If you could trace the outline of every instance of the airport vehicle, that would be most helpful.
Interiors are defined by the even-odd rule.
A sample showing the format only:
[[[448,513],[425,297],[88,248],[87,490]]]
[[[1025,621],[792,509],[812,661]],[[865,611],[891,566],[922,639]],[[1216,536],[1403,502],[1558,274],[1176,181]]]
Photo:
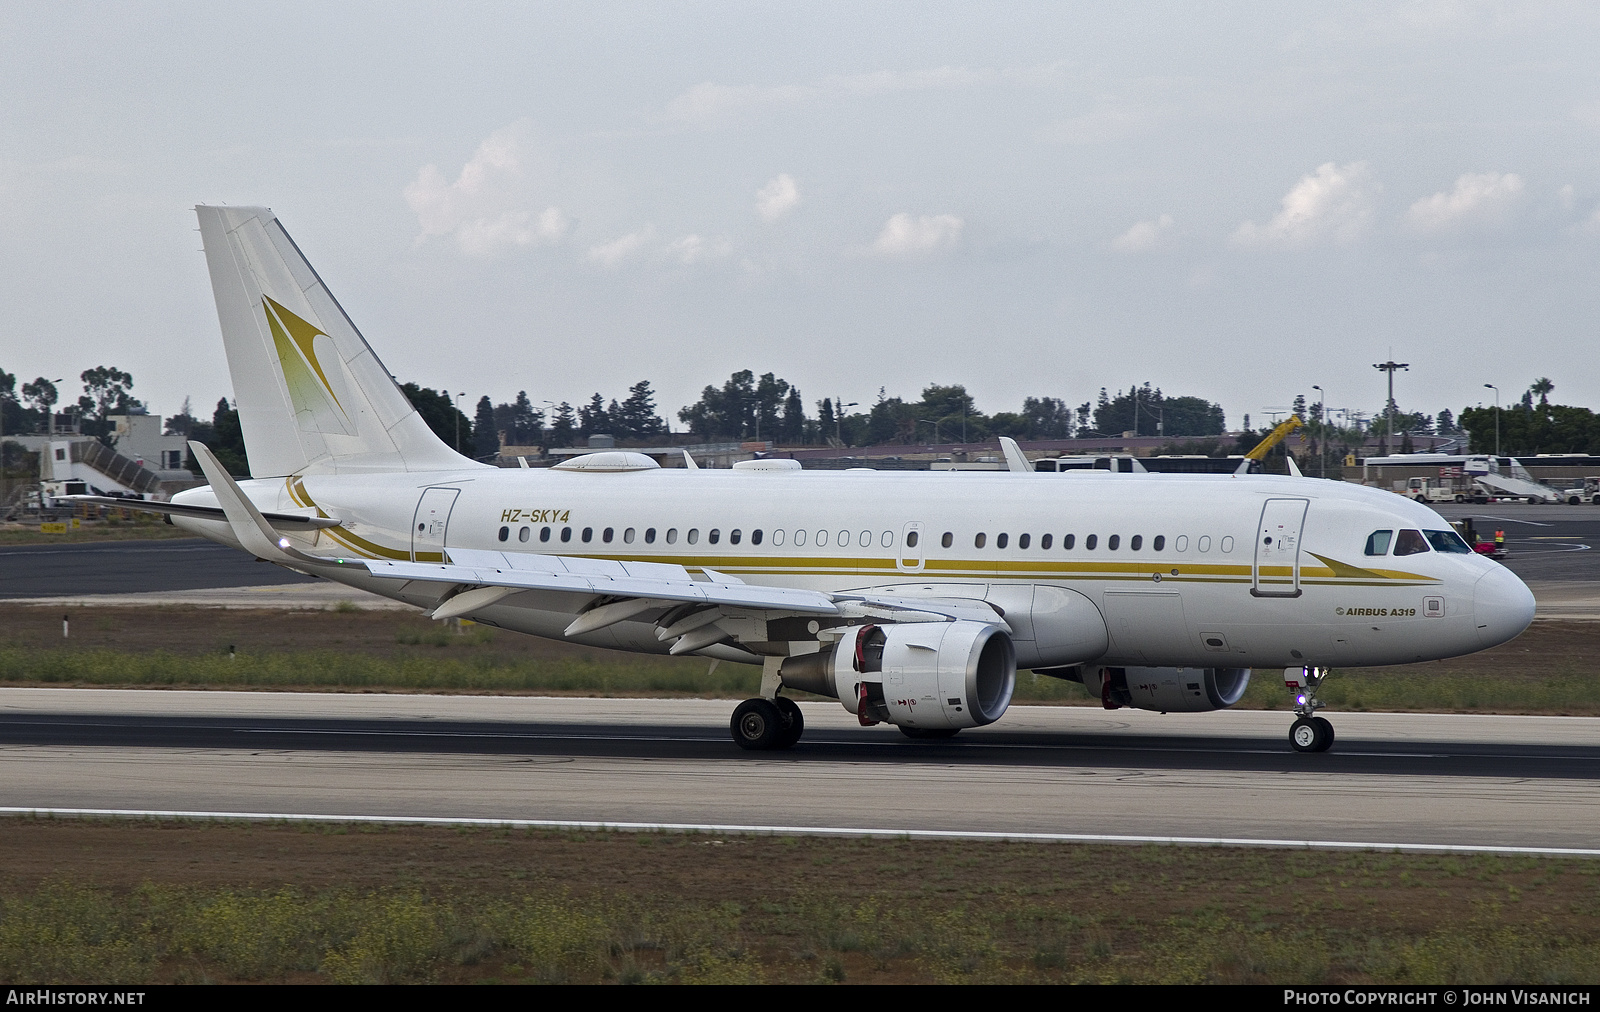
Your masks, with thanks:
[[[211,484],[141,507],[167,513],[174,524],[276,564],[413,604],[439,619],[461,617],[519,632],[625,650],[697,656],[762,665],[761,693],[734,708],[729,731],[743,749],[789,748],[802,736],[803,716],[785,689],[835,698],[863,724],[890,722],[911,738],[936,739],[1000,719],[1010,703],[1018,667],[1081,682],[1109,708],[1129,706],[1168,712],[1210,711],[1237,703],[1256,668],[1280,669],[1297,698],[1290,742],[1297,751],[1324,751],[1334,739],[1316,690],[1328,667],[1391,664],[1470,653],[1515,638],[1533,619],[1533,595],[1510,571],[1478,555],[1430,508],[1369,487],[1288,476],[1084,472],[1074,481],[1034,472],[1013,444],[1006,445],[1007,472],[802,471],[772,460],[727,469],[667,468],[626,449],[588,453],[548,469],[499,469],[460,457],[434,436],[269,209],[201,206],[197,212],[253,478],[235,482],[203,444],[189,444]]]
[[[1568,505],[1594,504],[1600,496],[1600,476],[1586,476],[1581,481],[1581,485],[1574,486],[1563,490],[1560,494]]]

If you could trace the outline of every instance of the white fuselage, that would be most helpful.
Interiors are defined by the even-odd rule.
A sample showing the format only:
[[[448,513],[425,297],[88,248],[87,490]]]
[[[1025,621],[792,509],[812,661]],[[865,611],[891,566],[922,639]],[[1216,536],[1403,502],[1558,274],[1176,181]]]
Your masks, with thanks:
[[[1392,493],[1317,479],[1158,474],[692,470],[658,469],[613,473],[471,468],[463,471],[316,476],[243,482],[244,491],[261,510],[325,514],[342,520],[341,526],[288,537],[303,552],[332,559],[440,560],[452,548],[663,562],[726,574],[753,583],[835,592],[870,589],[908,596],[979,597],[1000,606],[1017,642],[1019,666],[1040,667],[1084,662],[1063,646],[1073,638],[1053,629],[1043,587],[1074,591],[1094,602],[1106,624],[1105,664],[1222,667],[1359,666],[1409,662],[1472,653],[1520,634],[1532,617],[1533,598],[1521,581],[1497,563],[1474,554],[1364,555],[1368,537],[1375,530],[1449,531],[1435,511]],[[477,620],[559,640],[580,606],[568,595],[527,590],[481,612]],[[423,607],[434,606],[445,587],[377,578],[354,564],[332,574],[344,583]],[[627,650],[665,652],[650,622],[623,622],[573,640]],[[177,517],[174,523],[219,542],[237,544],[225,523]],[[1304,516],[1300,527],[1263,544],[1280,515]],[[209,488],[180,494],[180,502],[210,505]]]

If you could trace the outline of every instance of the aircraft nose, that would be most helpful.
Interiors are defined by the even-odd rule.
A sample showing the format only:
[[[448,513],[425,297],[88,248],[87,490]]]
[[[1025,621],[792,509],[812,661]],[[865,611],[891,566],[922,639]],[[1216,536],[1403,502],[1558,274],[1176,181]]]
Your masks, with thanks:
[[[1521,633],[1530,625],[1535,613],[1535,600],[1531,591],[1514,573],[1497,565],[1477,581],[1474,591],[1474,618],[1477,632],[1483,647],[1491,647],[1509,641]]]

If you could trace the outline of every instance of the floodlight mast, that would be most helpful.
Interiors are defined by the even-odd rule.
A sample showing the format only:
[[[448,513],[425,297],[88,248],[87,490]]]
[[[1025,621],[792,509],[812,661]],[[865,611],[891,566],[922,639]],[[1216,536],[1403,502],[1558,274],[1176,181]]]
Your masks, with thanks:
[[[1396,370],[1409,370],[1409,364],[1396,362],[1391,359],[1383,363],[1376,363],[1373,367],[1387,374],[1388,386],[1388,399],[1387,403],[1388,423],[1387,436],[1393,437],[1396,411],[1396,406],[1393,389],[1393,377]]]
[[[1495,390],[1495,455],[1498,459],[1500,455],[1500,403],[1499,399],[1500,393],[1496,385],[1486,383],[1483,387]]]

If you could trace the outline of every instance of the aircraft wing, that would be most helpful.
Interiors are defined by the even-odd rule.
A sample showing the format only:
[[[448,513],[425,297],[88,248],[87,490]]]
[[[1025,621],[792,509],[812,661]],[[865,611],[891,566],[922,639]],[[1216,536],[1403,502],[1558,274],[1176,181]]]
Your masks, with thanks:
[[[542,590],[608,597],[709,604],[740,608],[837,615],[839,611],[829,595],[803,590],[750,585],[715,572],[708,581],[695,581],[684,567],[660,563],[620,561],[476,550],[448,549],[451,564],[368,561],[364,564],[374,576],[516,590]]]
[[[863,592],[828,594],[809,590],[753,585],[711,570],[703,570],[706,580],[695,580],[685,567],[671,564],[448,548],[448,564],[367,560],[362,563],[375,577],[449,584],[455,587],[430,614],[439,620],[469,615],[521,590],[571,593],[587,600],[564,632],[569,636],[581,635],[656,610],[657,635],[675,654],[702,651],[730,641],[768,641],[767,622],[780,618],[810,615],[895,622],[947,622],[964,618],[993,623],[998,615],[982,600],[907,598]]]
[[[67,495],[54,497],[60,501],[120,508],[225,522],[227,518],[222,508],[94,495]],[[335,518],[264,511],[263,516],[272,527],[293,531],[310,530],[337,526],[342,522]]]

